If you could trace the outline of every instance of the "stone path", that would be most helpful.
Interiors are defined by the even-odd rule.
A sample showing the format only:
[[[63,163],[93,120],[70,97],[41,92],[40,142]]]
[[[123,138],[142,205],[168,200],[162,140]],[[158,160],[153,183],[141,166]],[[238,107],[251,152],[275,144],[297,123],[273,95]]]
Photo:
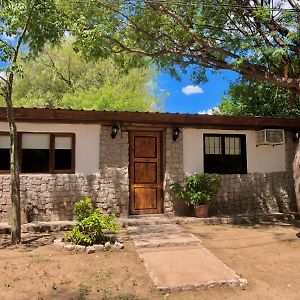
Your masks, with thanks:
[[[160,225],[143,225],[128,228],[128,233],[133,240],[139,255],[143,261],[153,281],[157,287],[162,290],[181,290],[193,288],[204,288],[216,286],[231,286],[229,287],[239,286],[243,287],[247,284],[247,280],[241,278],[203,246],[199,239],[179,225],[175,224],[162,224]]]

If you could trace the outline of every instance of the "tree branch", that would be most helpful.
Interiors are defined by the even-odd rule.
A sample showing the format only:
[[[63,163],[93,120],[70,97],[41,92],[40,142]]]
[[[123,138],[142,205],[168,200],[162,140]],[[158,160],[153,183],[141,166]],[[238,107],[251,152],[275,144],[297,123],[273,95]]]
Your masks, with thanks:
[[[172,49],[163,49],[159,51],[151,52],[142,49],[136,48],[132,48],[125,45],[111,36],[103,36],[112,42],[117,45],[124,51],[131,52],[151,57],[158,57],[164,55],[170,54],[183,57],[192,58],[205,63],[204,67],[216,69],[220,69],[231,70],[238,72],[246,78],[251,79],[258,79],[267,81],[281,87],[288,88],[292,87],[300,93],[300,78],[294,78],[296,79],[281,77],[276,75],[266,70],[262,70],[259,65],[251,64],[251,66],[245,64],[237,68],[230,64],[224,61],[222,61],[201,52],[190,53],[182,51],[175,51]]]
[[[8,84],[8,80],[4,78],[4,77],[0,75],[0,79],[6,83],[7,84]]]
[[[53,69],[56,73],[61,79],[63,81],[70,87],[73,89],[73,85],[69,76],[69,79],[65,78],[65,76],[60,72],[59,71],[56,66],[55,63],[49,53],[45,50],[45,52],[47,55],[50,61],[50,65],[45,62],[41,61],[46,67]],[[70,72],[69,75],[70,77]],[[69,66],[68,67],[69,69]]]

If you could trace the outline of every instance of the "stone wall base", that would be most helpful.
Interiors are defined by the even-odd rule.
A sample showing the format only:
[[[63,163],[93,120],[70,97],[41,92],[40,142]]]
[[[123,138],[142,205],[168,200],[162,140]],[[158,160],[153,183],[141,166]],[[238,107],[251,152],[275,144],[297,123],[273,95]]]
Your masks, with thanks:
[[[211,203],[210,210],[210,215],[227,215],[244,214],[267,213],[287,213],[297,211],[294,189],[293,175],[287,172],[275,172],[273,173],[260,174],[262,173],[246,174],[222,175],[222,184],[216,200]]]
[[[88,196],[92,198],[96,207],[99,207],[103,213],[112,213],[118,216],[122,213],[117,199],[109,197],[109,190],[100,189],[101,178],[100,174],[85,176],[81,176],[73,174],[67,175],[48,175],[20,175],[21,185],[21,205],[23,218],[23,222],[44,221],[73,220],[73,213],[74,203],[83,197]],[[11,206],[10,205],[10,176],[4,175],[0,177],[0,222],[7,222],[9,218]]]
[[[96,207],[100,208],[103,213],[111,213],[117,216],[127,216],[129,202],[128,183],[124,173],[128,171],[124,168],[114,169],[107,168],[100,174],[85,176],[81,176],[73,174],[67,175],[21,175],[21,202],[23,222],[44,221],[72,220],[74,203],[87,195],[92,198]],[[272,213],[287,213],[297,211],[292,174],[285,172],[277,172],[265,174],[222,175],[222,184],[216,200],[211,203],[209,215],[226,215]],[[0,222],[7,222],[10,214],[10,177],[3,174],[0,178]],[[176,201],[166,192],[168,201],[174,203],[169,206],[171,210],[165,209],[165,214],[170,214],[182,216],[192,215],[191,207],[188,207],[178,200]]]

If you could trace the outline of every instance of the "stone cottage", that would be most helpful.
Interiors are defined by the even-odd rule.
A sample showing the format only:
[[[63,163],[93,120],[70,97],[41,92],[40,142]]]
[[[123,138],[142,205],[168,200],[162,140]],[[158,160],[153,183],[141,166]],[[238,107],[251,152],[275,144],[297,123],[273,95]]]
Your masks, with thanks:
[[[96,205],[105,213],[112,213],[118,216],[145,214],[183,215],[189,213],[181,202],[175,201],[170,193],[171,182],[181,182],[186,174],[209,172],[222,174],[222,185],[217,198],[212,204],[210,210],[211,215],[231,215],[245,213],[256,213],[293,212],[297,210],[292,175],[292,163],[297,143],[296,136],[300,129],[300,120],[248,117],[211,116],[207,115],[133,112],[80,111],[56,109],[32,109],[16,108],[15,113],[19,135],[19,148],[21,159],[21,194],[22,208],[27,221],[44,220],[61,220],[72,219],[73,203],[84,196],[92,197]],[[0,109],[0,222],[6,222],[10,205],[9,146],[8,127],[5,108]]]

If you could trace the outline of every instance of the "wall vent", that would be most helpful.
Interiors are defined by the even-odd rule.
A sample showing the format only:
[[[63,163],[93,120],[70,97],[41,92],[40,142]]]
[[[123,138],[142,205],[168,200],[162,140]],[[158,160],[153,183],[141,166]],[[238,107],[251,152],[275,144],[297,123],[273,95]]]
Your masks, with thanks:
[[[284,130],[282,129],[266,129],[258,131],[257,130],[256,140],[256,144],[259,145],[276,145],[283,144],[285,143]]]

